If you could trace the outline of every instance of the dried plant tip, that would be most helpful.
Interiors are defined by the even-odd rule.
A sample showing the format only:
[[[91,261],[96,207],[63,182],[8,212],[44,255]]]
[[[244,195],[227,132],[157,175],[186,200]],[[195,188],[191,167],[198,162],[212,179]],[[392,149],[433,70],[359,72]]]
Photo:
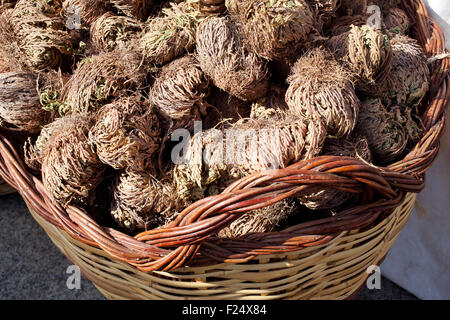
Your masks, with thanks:
[[[73,203],[82,205],[85,204],[89,195],[102,180],[105,167],[100,161],[94,151],[93,147],[88,140],[88,132],[93,123],[92,118],[86,114],[78,114],[57,119],[63,123],[57,126],[58,130],[52,133],[44,149],[42,157],[42,177],[44,185],[46,189],[53,199],[63,206]]]
[[[111,213],[115,221],[122,227],[131,232],[144,229],[152,229],[164,225],[172,219],[176,215],[176,210],[180,209],[178,200],[173,186],[170,181],[166,180],[159,181],[148,171],[140,171],[124,170],[116,178],[112,186],[112,193],[113,197]]]
[[[94,126],[90,129],[89,136],[90,142],[96,147],[96,151],[99,158],[102,162],[118,170],[128,168],[135,170],[145,170],[150,164],[150,159],[160,147],[160,132],[159,121],[150,106],[148,101],[143,101],[135,96],[130,97],[123,97],[105,106],[97,113]]]
[[[237,238],[254,233],[264,233],[277,231],[283,223],[285,223],[289,217],[297,212],[298,208],[298,204],[292,199],[284,199],[272,205],[245,213],[244,215],[219,232],[218,236],[222,238]]]
[[[206,109],[209,105],[205,102],[205,98],[209,95],[209,84],[203,72],[194,56],[188,55],[181,58],[176,59],[162,68],[160,73],[157,77],[150,91],[150,100],[156,107],[159,113],[165,118],[176,123],[186,123],[195,120],[199,120],[206,115]],[[174,127],[180,127],[178,124]]]
[[[418,134],[419,130],[412,118],[409,110],[400,108],[396,106],[392,107],[388,110],[382,103],[380,99],[369,99],[364,101],[361,107],[360,114],[357,126],[355,130],[356,133],[367,138],[373,157],[374,163],[383,164],[389,164],[398,159],[406,149],[408,141],[413,141],[418,138]]]
[[[288,78],[289,87],[286,93],[286,101],[291,111],[299,116],[319,121],[325,124],[329,135],[341,137],[352,132],[357,122],[360,101],[355,93],[352,81],[353,74],[336,61],[329,52],[321,48],[316,48],[300,58],[295,64],[292,69],[291,74]]]
[[[241,45],[240,40],[234,25],[226,18],[210,18],[201,23],[197,32],[197,58],[203,71],[209,76],[217,87],[237,97],[242,100],[249,101],[255,100],[266,95],[268,87],[268,73],[266,63],[259,58],[255,54],[245,52]]]
[[[372,157],[368,141],[365,137],[352,135],[348,137],[338,139],[334,138],[330,138],[325,141],[321,154],[322,155],[330,155],[356,158],[371,163]],[[347,203],[358,198],[358,194],[351,193],[346,191],[342,191],[336,188],[330,187],[323,187],[324,189],[319,191],[306,194],[299,197],[301,204],[313,210],[336,210],[342,208]]]
[[[95,112],[102,106],[109,103],[118,98],[127,94],[128,91],[135,91],[144,86],[146,81],[147,71],[139,55],[132,51],[119,48],[113,51],[102,53],[98,55],[91,56],[80,63],[63,89],[63,96],[64,100],[70,107],[70,111],[76,113],[91,112]]]
[[[350,31],[332,38],[326,42],[326,46],[343,62],[348,69],[355,73],[358,77],[356,84],[357,89],[368,95],[375,96],[379,94],[391,69],[392,49],[388,37],[380,31],[365,25],[363,26],[352,26]]]
[[[386,87],[384,89],[384,96],[388,105],[396,105],[407,106],[412,108],[420,104],[428,91],[430,86],[430,71],[427,63],[427,59],[421,47],[416,40],[402,35],[397,35],[391,41],[393,54],[391,71],[388,76]]]
[[[42,126],[46,124],[49,119],[49,113],[42,109],[39,97],[39,83],[38,79],[33,73],[25,72],[12,72],[0,74],[0,116],[1,126],[7,129],[15,131],[23,131],[31,133],[39,132]]]
[[[304,44],[313,28],[315,22],[315,18],[306,1],[304,0],[226,0],[226,5],[229,12],[239,31],[243,36],[245,45],[247,50],[256,54],[269,60],[281,60],[295,54],[298,49]]]
[[[176,165],[174,172],[174,177],[177,187],[179,197],[186,201],[201,199],[205,196],[218,193],[235,180],[251,173],[275,168],[284,167],[299,160],[312,158],[320,152],[326,133],[322,125],[310,121],[304,120],[280,110],[276,115],[269,119],[243,119],[227,128],[217,129],[211,129],[194,135],[190,141],[182,162]]]
[[[129,17],[117,16],[110,12],[108,12],[97,19],[91,26],[90,32],[93,45],[96,50],[111,51],[117,47],[125,48],[130,45],[130,42],[136,37],[138,33],[142,31],[142,25],[136,20]]]

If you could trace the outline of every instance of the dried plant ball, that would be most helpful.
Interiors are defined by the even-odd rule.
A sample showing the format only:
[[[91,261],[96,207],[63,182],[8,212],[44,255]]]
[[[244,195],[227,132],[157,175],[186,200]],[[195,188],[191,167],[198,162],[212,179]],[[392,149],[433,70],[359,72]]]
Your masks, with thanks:
[[[206,196],[219,193],[234,181],[252,173],[265,170],[282,168],[302,159],[309,159],[315,156],[320,152],[326,133],[324,127],[320,124],[305,120],[286,112],[280,111],[270,119],[242,119],[230,126],[219,129],[211,129],[195,134],[190,141],[182,162],[176,165],[173,175],[176,183],[179,197],[186,201],[197,200]]]
[[[245,213],[244,215],[219,232],[218,236],[222,238],[228,238],[233,239],[242,237],[254,233],[264,233],[277,231],[288,219],[291,216],[298,210],[298,204],[292,199],[284,199],[272,205]]]
[[[40,131],[41,127],[46,124],[49,119],[49,113],[42,109],[38,90],[39,86],[38,78],[35,74],[28,72],[9,72],[0,74],[0,115],[1,127],[15,131],[22,131],[32,133],[36,133]]]
[[[95,122],[89,133],[90,142],[95,146],[97,155],[101,161],[117,170],[128,168],[135,170],[145,170],[150,164],[150,158],[160,149],[160,132],[159,121],[150,105],[148,101],[142,101],[139,97],[133,96],[131,97],[124,97],[102,107],[96,115]]]
[[[148,63],[160,66],[188,52],[192,51],[196,44],[195,37],[197,27],[202,19],[199,12],[192,5],[192,1],[186,1],[179,4],[172,3],[171,7],[162,9],[161,15],[150,20],[146,23],[143,34],[138,41],[137,46]]]
[[[75,28],[87,28],[100,17],[111,9],[111,4],[109,0],[65,0],[63,3],[62,14],[68,23]]]
[[[198,28],[196,37],[197,41],[197,58],[203,71],[211,78],[215,86],[244,101],[252,101],[257,99],[266,95],[268,88],[268,72],[266,63],[254,54],[246,52],[241,45],[240,38],[234,25],[228,18],[210,18],[201,23]]]
[[[315,18],[307,2],[303,0],[226,0],[226,6],[241,35],[243,36],[245,46],[247,50],[269,60],[282,60],[295,54],[308,38],[314,27],[315,22]]]
[[[385,27],[388,32],[392,37],[398,34],[405,35],[407,34],[410,28],[411,23],[409,18],[405,11],[399,8],[390,8],[384,20]]]
[[[8,19],[8,14],[2,13],[4,14],[0,14],[0,73],[12,72],[13,71],[23,71],[27,68],[23,60],[23,56],[20,51],[20,50],[15,33]],[[12,10],[8,10],[9,13]]]
[[[142,31],[142,25],[136,19],[122,16],[117,16],[110,12],[107,12],[96,20],[91,26],[90,32],[92,43],[95,49],[99,51],[113,51],[116,47],[125,48],[130,45],[131,41]]]
[[[91,116],[87,114],[76,114],[56,120],[64,122],[58,127],[58,131],[52,133],[46,145],[42,157],[42,177],[44,185],[46,189],[53,199],[63,206],[71,204],[78,204],[82,205],[86,204],[91,191],[93,191],[102,180],[105,167],[100,161],[88,139],[89,128],[93,125],[93,120]]]
[[[152,85],[150,92],[150,100],[156,107],[159,113],[165,118],[176,122],[187,123],[193,120],[199,120],[206,115],[206,109],[209,105],[205,102],[205,98],[209,95],[209,82],[206,78],[195,57],[191,55],[187,55],[177,59],[164,66]]]
[[[146,85],[147,71],[139,54],[131,50],[117,48],[116,50],[91,56],[81,61],[71,77],[65,85],[63,89],[63,98],[69,107],[69,112],[78,113],[91,112],[95,112],[105,105],[122,96],[140,89]]]
[[[420,130],[417,124],[412,118],[410,110],[396,106],[391,107],[388,109],[383,105],[380,99],[368,99],[362,103],[358,123],[355,130],[356,134],[367,138],[373,157],[373,163],[385,165],[393,162],[403,155],[409,141],[414,142],[418,140],[420,135]]]
[[[362,160],[369,163],[373,160],[368,141],[365,137],[352,135],[352,136],[337,139],[335,138],[330,138],[325,141],[321,154],[324,155],[350,157]],[[336,210],[341,208],[352,200],[357,200],[359,194],[341,190],[331,187],[324,187],[323,190],[303,195],[298,198],[300,200],[301,204],[312,210]]]
[[[427,63],[427,59],[421,47],[416,40],[402,35],[397,35],[391,41],[393,54],[392,63],[392,68],[387,80],[387,86],[385,87],[384,94],[389,105],[396,105],[407,106],[412,108],[417,106],[421,103],[428,91],[430,86],[430,71]]]
[[[157,180],[150,170],[144,171],[122,170],[113,183],[111,190],[112,196],[112,201],[111,214],[113,218],[118,224],[129,232],[146,229],[151,229],[162,226],[169,222],[175,215],[179,205],[173,186],[169,180]]]
[[[145,20],[148,14],[154,0],[109,0],[113,6],[118,12],[120,14],[139,20]]]
[[[357,122],[360,101],[356,95],[352,81],[353,74],[345,68],[337,61],[333,57],[329,52],[321,48],[317,48],[302,56],[292,67],[291,74],[288,78],[289,87],[286,93],[286,101],[289,108],[296,115],[324,123],[329,135],[337,137],[341,137],[352,132]]]
[[[366,25],[361,26],[352,26],[350,31],[333,37],[324,43],[332,51],[339,60],[341,60],[348,69],[357,75],[356,88],[360,91],[371,96],[375,96],[379,94],[391,69],[392,53],[392,49],[388,37],[379,30],[373,29]]]

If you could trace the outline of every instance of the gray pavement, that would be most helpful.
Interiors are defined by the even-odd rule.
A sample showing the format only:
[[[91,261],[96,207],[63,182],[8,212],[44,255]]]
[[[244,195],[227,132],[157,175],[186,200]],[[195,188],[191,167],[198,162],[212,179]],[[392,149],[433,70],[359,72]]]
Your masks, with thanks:
[[[7,300],[17,299],[34,300],[100,300],[104,298],[94,286],[87,279],[82,278],[80,290],[69,290],[66,284],[68,278],[67,269],[71,264],[65,257],[54,245],[30,214],[22,200],[17,194],[0,197],[0,299]],[[381,282],[381,289],[377,290],[364,289],[355,298],[361,300],[395,300],[416,299],[416,298],[384,277]]]

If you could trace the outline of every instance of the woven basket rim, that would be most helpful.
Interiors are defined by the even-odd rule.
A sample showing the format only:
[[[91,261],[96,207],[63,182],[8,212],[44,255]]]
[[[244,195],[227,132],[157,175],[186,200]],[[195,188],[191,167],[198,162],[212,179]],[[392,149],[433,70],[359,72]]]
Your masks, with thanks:
[[[132,237],[114,229],[99,225],[82,209],[72,206],[63,208],[51,199],[40,180],[29,172],[12,144],[0,133],[0,174],[6,182],[16,189],[32,208],[41,216],[53,225],[64,230],[77,240],[102,249],[113,257],[126,262],[145,272],[156,271],[171,271],[187,265],[197,265],[227,262],[239,263],[248,261],[256,256],[289,252],[326,243],[343,231],[365,228],[389,215],[403,200],[407,192],[419,193],[423,188],[425,172],[429,169],[439,150],[439,141],[444,131],[446,120],[445,109],[450,99],[449,76],[450,57],[441,54],[446,53],[443,33],[438,25],[429,18],[427,10],[422,0],[402,0],[402,6],[415,23],[412,30],[431,62],[432,77],[427,104],[421,109],[422,121],[427,132],[405,158],[387,167],[378,167],[353,158],[333,156],[322,156],[296,163],[286,168],[255,173],[233,183],[221,194],[200,200],[183,210],[175,220],[164,229],[146,231]],[[364,191],[366,199],[362,204],[340,212],[333,217],[299,224],[278,232],[251,234],[239,239],[219,239],[213,235],[246,212],[267,206],[289,197],[307,192],[313,189],[333,187],[343,190]],[[381,199],[374,200],[374,194],[381,195]],[[440,59],[433,58],[440,55]]]

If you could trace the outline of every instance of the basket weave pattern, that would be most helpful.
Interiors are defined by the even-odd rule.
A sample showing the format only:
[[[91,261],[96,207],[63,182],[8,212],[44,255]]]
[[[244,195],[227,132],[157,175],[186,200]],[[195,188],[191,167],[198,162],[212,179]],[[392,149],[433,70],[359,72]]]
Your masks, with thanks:
[[[332,259],[340,259],[350,264],[357,264],[352,255],[353,241],[365,243],[376,239],[378,230],[386,243],[391,244],[412,208],[413,198],[411,194],[420,192],[424,186],[424,175],[438,154],[440,138],[445,127],[445,109],[450,98],[449,73],[450,58],[444,57],[430,63],[432,75],[430,93],[420,112],[427,133],[404,159],[387,167],[376,167],[352,158],[325,156],[299,162],[287,168],[256,173],[233,183],[221,194],[203,199],[188,207],[167,228],[143,232],[133,237],[110,228],[100,226],[81,209],[71,206],[64,209],[52,201],[39,179],[28,172],[20,157],[6,137],[0,136],[0,173],[5,181],[19,191],[36,218],[44,222],[49,233],[61,232],[68,243],[74,244],[71,251],[58,246],[70,257],[77,262],[90,263],[85,260],[81,261],[83,246],[95,251],[96,256],[108,257],[119,270],[151,272],[171,278],[166,272],[177,270],[186,266],[197,267],[229,263],[238,265],[250,261],[265,261],[272,256],[297,256],[291,261],[312,261],[311,268],[335,263]],[[362,204],[338,213],[333,217],[300,224],[278,232],[262,234],[252,234],[237,240],[220,239],[212,236],[248,211],[267,206],[288,197],[304,194],[329,187],[357,193],[365,193]],[[402,0],[403,7],[414,22],[413,34],[424,49],[426,55],[431,58],[445,53],[444,38],[439,26],[430,20],[422,0]],[[280,286],[291,281],[299,283],[311,272],[299,267],[295,269],[286,268],[286,274],[293,272],[290,281],[279,280]],[[373,262],[378,262],[391,246],[372,247],[369,251],[360,254],[368,259],[374,254]],[[140,292],[139,296],[170,297],[171,293],[146,291],[136,284],[136,292]],[[308,293],[289,293],[289,297],[309,297]],[[84,270],[88,277],[95,278],[99,274],[87,275],[94,267],[90,264],[90,268]],[[311,296],[320,291],[320,284],[310,291]],[[319,297],[336,294],[324,290]],[[327,248],[325,257],[337,256],[327,260],[320,252]],[[132,277],[124,277],[123,284],[127,281],[133,282]],[[238,271],[235,280],[224,280],[239,283]],[[245,265],[246,270],[252,270],[251,263]],[[392,213],[401,210],[401,218]],[[285,270],[287,262],[279,262]],[[337,296],[349,294],[347,289]],[[358,245],[358,250],[369,249]],[[340,250],[349,247],[348,252]]]

